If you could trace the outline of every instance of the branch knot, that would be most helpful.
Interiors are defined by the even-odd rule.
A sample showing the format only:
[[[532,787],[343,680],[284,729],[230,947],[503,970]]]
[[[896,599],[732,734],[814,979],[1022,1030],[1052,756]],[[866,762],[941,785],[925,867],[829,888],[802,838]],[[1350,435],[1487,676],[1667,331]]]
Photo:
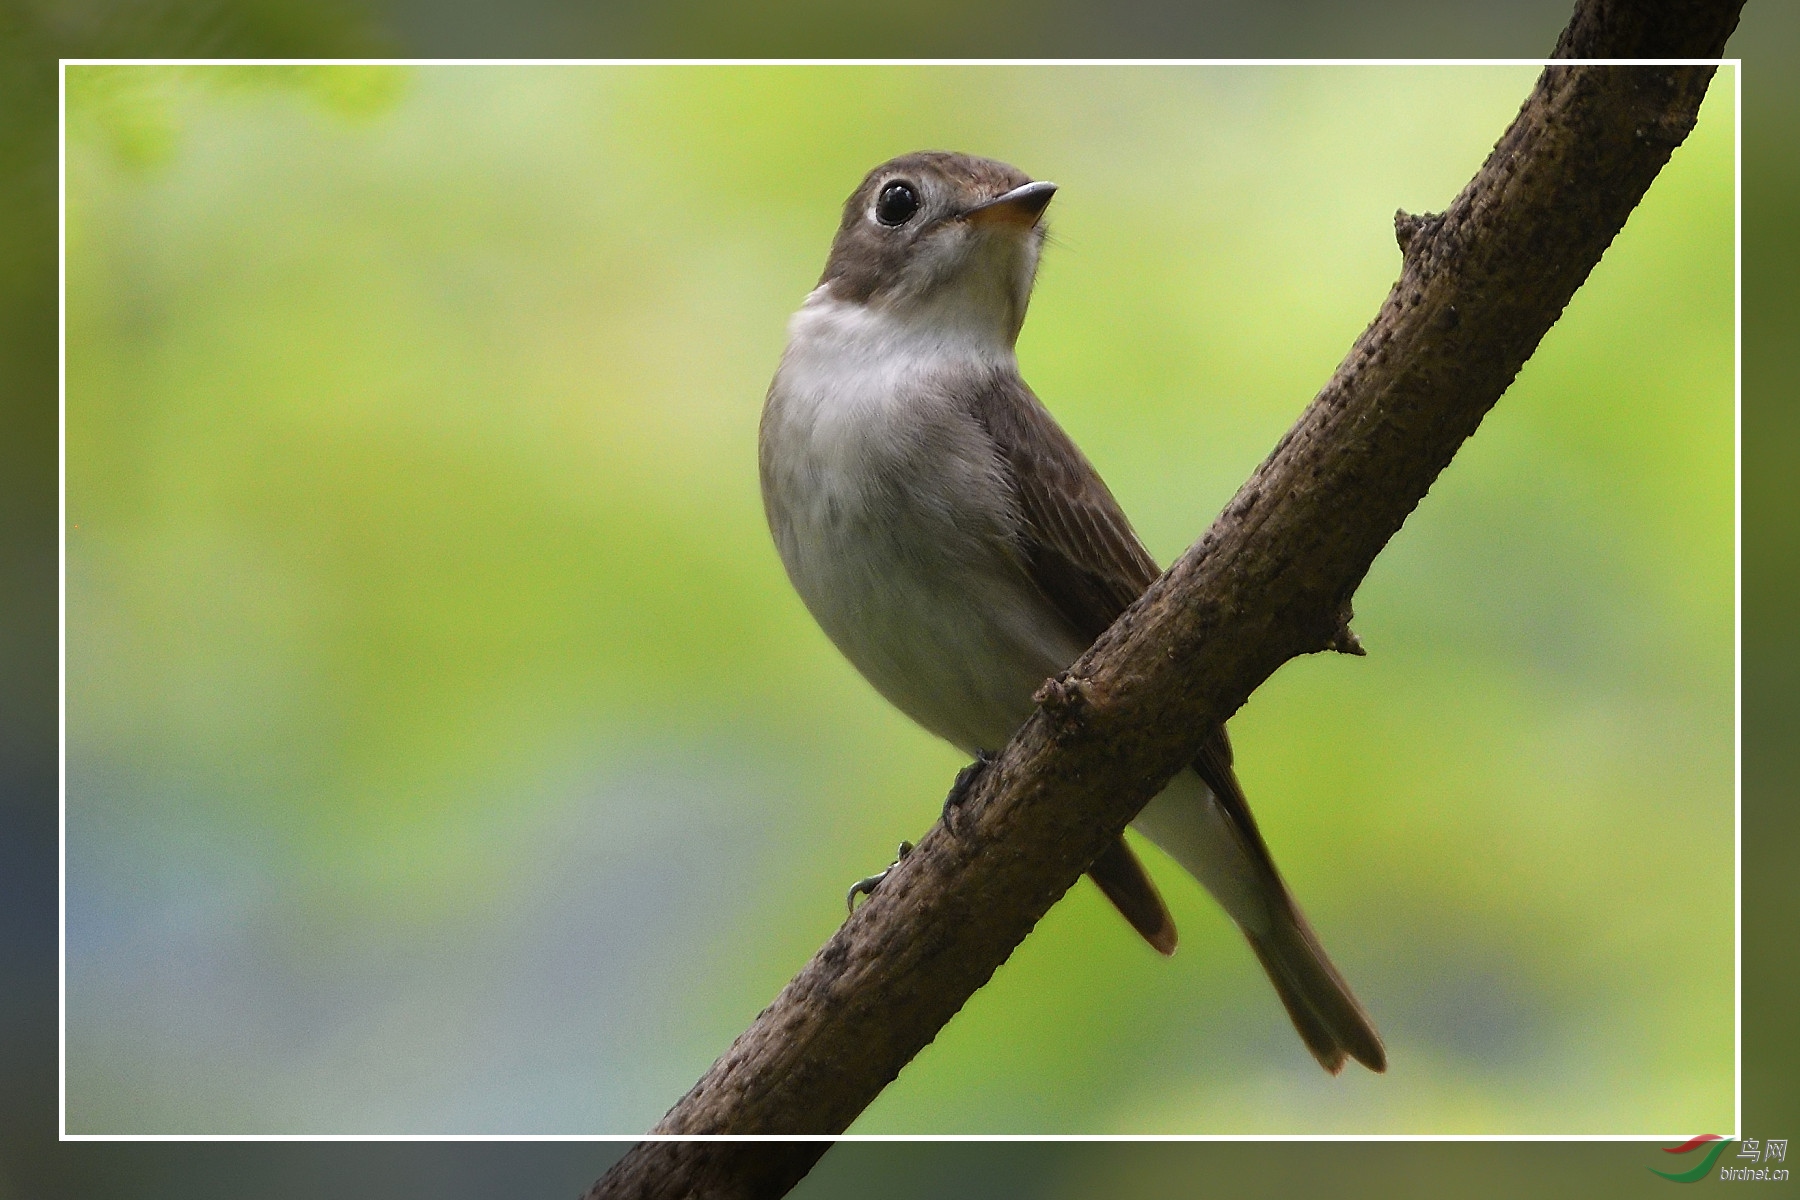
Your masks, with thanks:
[[[1046,679],[1033,696],[1033,700],[1050,716],[1067,728],[1079,723],[1092,698],[1086,680],[1066,671],[1056,676]]]
[[[1337,628],[1326,648],[1335,652],[1353,656],[1366,656],[1367,652],[1356,634],[1346,622]]]
[[[1404,256],[1410,260],[1414,257],[1413,248],[1417,243],[1422,251],[1423,245],[1419,235],[1424,234],[1428,240],[1444,222],[1443,214],[1424,213],[1415,215],[1397,208],[1394,218],[1396,240]]]
[[[1366,651],[1356,633],[1351,629],[1350,624],[1354,614],[1351,601],[1346,600],[1341,606],[1336,614],[1335,625],[1323,648],[1329,651],[1355,656],[1366,656]]]

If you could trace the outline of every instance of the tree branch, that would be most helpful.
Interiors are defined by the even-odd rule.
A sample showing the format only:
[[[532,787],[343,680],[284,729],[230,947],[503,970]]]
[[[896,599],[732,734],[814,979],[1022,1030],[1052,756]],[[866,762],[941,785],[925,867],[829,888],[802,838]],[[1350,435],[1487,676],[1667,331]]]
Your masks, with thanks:
[[[1230,716],[1283,662],[1306,652],[1361,649],[1348,627],[1350,600],[1374,559],[1510,383],[1693,125],[1713,68],[1550,65],[1481,169],[1443,215],[1395,216],[1404,269],[1382,307],[1323,390],[1201,539],[1065,673],[1039,690],[1039,709],[977,782],[952,835],[937,825],[652,1132],[658,1134],[830,1134],[844,1130],[992,974],[1101,851],[1197,751],[1197,734]],[[821,1142],[763,1146],[667,1142],[640,1144],[591,1189],[590,1197],[781,1196],[824,1151]],[[1556,54],[1591,58],[1720,56],[1743,0],[1581,0]]]

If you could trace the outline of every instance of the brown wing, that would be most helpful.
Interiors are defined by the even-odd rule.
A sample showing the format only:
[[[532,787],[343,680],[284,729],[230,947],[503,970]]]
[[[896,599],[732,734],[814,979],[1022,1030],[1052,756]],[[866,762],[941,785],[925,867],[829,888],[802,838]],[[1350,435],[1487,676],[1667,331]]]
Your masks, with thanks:
[[[1087,872],[1107,898],[1150,945],[1164,956],[1172,955],[1177,947],[1177,930],[1152,880],[1125,840],[1120,837],[1092,863]]]
[[[1034,581],[1084,641],[1096,639],[1160,574],[1099,475],[1023,383],[1013,376],[997,378],[978,398],[975,413],[995,440],[1010,473],[1024,526],[1022,552]],[[1372,1023],[1331,962],[1283,883],[1233,770],[1231,745],[1222,723],[1209,732],[1192,764],[1238,832],[1243,847],[1265,879],[1264,894],[1282,908],[1267,939],[1246,933],[1304,1041],[1327,1070],[1337,1071],[1348,1053],[1378,1072],[1385,1068],[1385,1052]],[[1173,948],[1173,926],[1159,895],[1123,839],[1096,860],[1088,873],[1145,938],[1167,954]]]
[[[1225,727],[1221,724],[1207,737],[1194,761],[1194,768],[1212,792],[1222,808],[1239,829],[1252,859],[1275,880],[1280,878],[1269,850],[1257,826],[1233,767],[1233,752]]]
[[[1090,463],[1021,380],[1001,377],[983,393],[976,415],[995,439],[1008,465],[1026,528],[1025,555],[1036,583],[1083,638],[1092,642],[1161,574],[1113,496]],[[1274,865],[1232,768],[1233,753],[1223,724],[1208,735],[1193,765],[1242,832],[1257,862],[1274,874]]]
[[[973,412],[1000,449],[1023,521],[1022,557],[1033,580],[1083,643],[1095,640],[1161,574],[1113,496],[1091,464],[1017,375],[997,375],[974,398]],[[1165,955],[1173,953],[1177,939],[1175,924],[1153,882],[1123,837],[1097,859],[1088,872],[1104,894],[1150,945]]]
[[[1095,640],[1161,573],[1096,470],[1024,383],[1014,374],[997,374],[974,395],[973,413],[995,442],[1007,467],[1024,526],[1022,551],[1034,581],[1084,642]]]

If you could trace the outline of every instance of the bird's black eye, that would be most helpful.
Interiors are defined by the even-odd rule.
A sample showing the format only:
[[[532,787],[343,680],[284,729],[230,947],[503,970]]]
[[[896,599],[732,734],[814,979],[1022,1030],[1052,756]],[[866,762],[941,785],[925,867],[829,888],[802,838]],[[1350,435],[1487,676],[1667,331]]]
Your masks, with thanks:
[[[898,226],[910,219],[919,210],[919,201],[912,185],[904,181],[889,182],[881,189],[875,207],[875,215],[883,225]]]

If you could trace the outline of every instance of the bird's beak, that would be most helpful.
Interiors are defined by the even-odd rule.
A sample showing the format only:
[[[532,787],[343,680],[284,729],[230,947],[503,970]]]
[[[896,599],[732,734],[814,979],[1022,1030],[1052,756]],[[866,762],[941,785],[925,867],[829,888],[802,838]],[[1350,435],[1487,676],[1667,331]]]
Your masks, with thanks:
[[[1036,181],[1018,187],[1000,196],[975,205],[960,214],[961,218],[982,225],[994,224],[1028,228],[1034,226],[1057,189],[1057,185],[1047,181]]]

